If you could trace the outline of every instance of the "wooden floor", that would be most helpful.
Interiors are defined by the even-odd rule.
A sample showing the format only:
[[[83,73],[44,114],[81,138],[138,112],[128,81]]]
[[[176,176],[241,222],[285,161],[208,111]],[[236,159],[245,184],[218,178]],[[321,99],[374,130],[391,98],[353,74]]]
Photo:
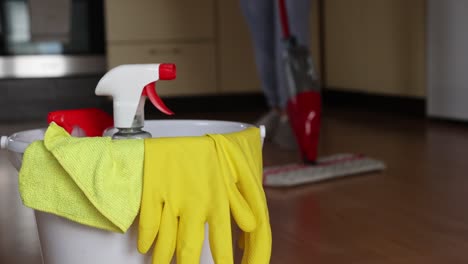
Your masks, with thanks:
[[[343,263],[378,263],[382,264],[399,263],[468,263],[468,180],[468,125],[432,121],[388,114],[342,109],[327,112],[324,121],[320,151],[321,155],[346,152],[360,152],[385,161],[388,167],[387,171],[289,189],[267,189],[273,235],[273,247],[272,264],[300,263],[318,263],[322,264]],[[18,196],[15,170],[7,164],[5,153],[0,153],[0,263],[40,263],[40,250],[33,216],[30,210],[22,206]],[[297,160],[299,156],[294,152],[281,151],[268,143],[265,147],[264,159],[266,165],[281,164]],[[259,114],[232,113],[223,115],[214,115],[208,118],[253,121]],[[6,134],[19,129],[16,125],[0,125],[0,134]],[[38,124],[25,124],[21,129],[27,126],[34,127]],[[207,117],[203,115],[194,115],[195,119]]]

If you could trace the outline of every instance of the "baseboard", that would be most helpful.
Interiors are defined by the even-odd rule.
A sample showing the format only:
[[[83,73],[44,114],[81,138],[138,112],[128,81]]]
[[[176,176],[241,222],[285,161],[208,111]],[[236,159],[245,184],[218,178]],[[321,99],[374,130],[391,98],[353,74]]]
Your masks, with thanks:
[[[247,94],[235,94],[213,95],[200,96],[178,97],[174,97],[162,98],[165,104],[173,111],[179,113],[201,113],[224,112],[259,112],[267,109],[267,104],[264,97],[261,93],[249,93]],[[150,115],[156,113],[158,110],[153,107],[149,102],[145,106],[146,113]]]
[[[404,114],[410,115],[425,116],[425,100],[421,98],[413,98],[383,95],[370,94],[329,89],[325,89],[322,94],[323,98],[324,107],[329,109],[336,108],[351,108],[369,111],[375,111]],[[233,94],[206,96],[174,97],[170,98],[162,98],[168,107],[179,113],[235,112],[259,112],[266,111],[268,107],[265,99],[262,93],[251,93],[247,94]],[[158,111],[148,103],[146,106],[146,113],[152,115]]]
[[[360,109],[370,111],[374,111],[394,113],[409,115],[422,116],[420,117],[426,116],[426,100],[423,98],[418,98],[398,96],[382,95],[365,93],[345,91],[329,88],[323,91],[323,101],[326,108],[349,108]]]

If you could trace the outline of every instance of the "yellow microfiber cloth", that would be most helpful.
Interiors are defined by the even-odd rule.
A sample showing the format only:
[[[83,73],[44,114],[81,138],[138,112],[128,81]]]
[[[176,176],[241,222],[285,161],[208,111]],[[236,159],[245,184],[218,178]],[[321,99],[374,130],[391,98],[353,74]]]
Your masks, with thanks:
[[[84,194],[64,170],[54,157],[45,147],[42,141],[36,141],[29,145],[24,154],[22,166],[19,175],[19,191],[24,205],[35,210],[51,213],[82,224],[111,231],[119,231],[119,229],[106,218],[91,204]]]
[[[52,122],[46,132],[44,142],[36,142],[29,146],[24,155],[22,167],[20,171],[20,193],[25,205],[37,210],[42,210],[62,216],[74,221],[107,230],[124,232],[130,227],[138,213],[141,199],[144,152],[144,140],[120,140],[114,141],[107,137],[79,138],[71,137],[65,130]],[[74,202],[64,203],[61,200],[64,196]]]
[[[240,144],[233,146],[222,138],[214,136],[145,139],[145,154],[143,192],[139,223],[138,246],[140,252],[146,253],[155,241],[153,263],[168,264],[176,251],[178,263],[183,264],[199,263],[204,231],[205,222],[209,223],[210,245],[215,263],[233,263],[231,228],[231,213],[242,231],[252,234],[247,241],[246,252],[249,256],[244,263],[257,264],[265,264],[269,262],[271,247],[271,238],[266,201],[261,183],[261,174],[262,166],[260,134],[258,128],[250,128],[244,132],[232,133],[230,137],[239,137],[241,141],[252,145]],[[226,154],[226,148],[235,150]],[[227,144],[221,148],[217,145]],[[252,238],[258,239],[255,243]]]

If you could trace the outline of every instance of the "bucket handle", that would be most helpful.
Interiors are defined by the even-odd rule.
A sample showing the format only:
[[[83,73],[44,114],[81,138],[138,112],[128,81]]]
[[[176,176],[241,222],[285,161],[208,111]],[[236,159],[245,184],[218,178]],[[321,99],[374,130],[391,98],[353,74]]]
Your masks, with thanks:
[[[8,136],[1,136],[0,139],[0,149],[6,149],[8,145]]]

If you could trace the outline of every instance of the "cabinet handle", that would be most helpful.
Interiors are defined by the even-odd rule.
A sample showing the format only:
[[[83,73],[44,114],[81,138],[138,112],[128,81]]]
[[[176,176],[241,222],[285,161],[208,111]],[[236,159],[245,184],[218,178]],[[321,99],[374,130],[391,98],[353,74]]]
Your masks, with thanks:
[[[181,49],[179,48],[170,48],[166,49],[156,48],[152,48],[147,52],[151,55],[168,55],[166,54],[172,55],[176,55],[181,53]]]

